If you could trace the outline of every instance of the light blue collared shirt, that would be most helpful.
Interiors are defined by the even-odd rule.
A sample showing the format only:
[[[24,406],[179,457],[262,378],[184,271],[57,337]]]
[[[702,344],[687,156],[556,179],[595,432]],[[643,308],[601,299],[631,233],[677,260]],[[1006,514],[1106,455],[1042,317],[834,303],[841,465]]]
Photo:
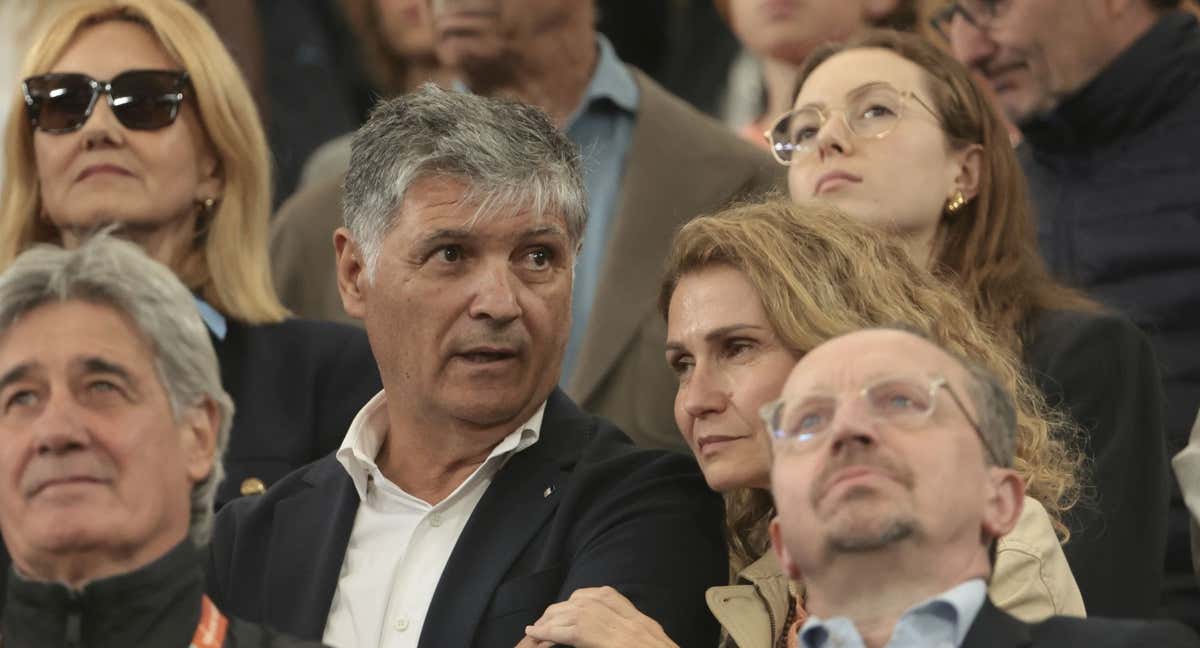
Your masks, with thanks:
[[[565,385],[574,369],[595,296],[609,241],[627,153],[631,143],[639,102],[639,91],[631,72],[620,60],[610,42],[603,35],[597,35],[598,58],[595,70],[580,105],[567,121],[566,134],[580,148],[583,160],[583,174],[588,197],[588,219],[575,269],[572,302],[572,327],[564,356],[560,382]]]
[[[203,321],[212,334],[219,340],[224,340],[226,336],[228,328],[226,318],[212,306],[198,296],[194,296],[195,302]]]
[[[981,579],[972,579],[937,596],[916,605],[904,613],[897,623],[885,648],[959,648],[983,605],[986,597],[986,583]],[[860,633],[849,618],[841,617],[824,620],[812,615],[799,631],[800,643],[805,648],[864,648]]]

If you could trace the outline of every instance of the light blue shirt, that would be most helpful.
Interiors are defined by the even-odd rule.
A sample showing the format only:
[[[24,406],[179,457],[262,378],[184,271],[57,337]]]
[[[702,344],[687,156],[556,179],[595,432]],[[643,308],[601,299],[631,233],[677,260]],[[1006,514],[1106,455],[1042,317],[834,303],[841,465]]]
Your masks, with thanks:
[[[564,357],[560,382],[565,385],[574,369],[597,289],[610,238],[627,153],[631,143],[639,101],[638,87],[628,68],[619,59],[612,45],[604,36],[597,35],[598,58],[596,68],[579,106],[567,121],[566,134],[580,148],[583,160],[583,174],[588,197],[588,219],[575,269],[572,302],[572,326]]]
[[[885,648],[959,648],[986,599],[986,583],[981,579],[972,579],[940,595],[918,604],[904,613],[898,621]],[[805,648],[863,648],[864,644],[860,634],[850,619],[841,616],[826,620],[813,616],[808,618],[799,632],[800,644]]]
[[[199,297],[194,297],[198,309],[203,321],[212,334],[219,340],[224,340],[228,330],[226,318],[212,306]]]

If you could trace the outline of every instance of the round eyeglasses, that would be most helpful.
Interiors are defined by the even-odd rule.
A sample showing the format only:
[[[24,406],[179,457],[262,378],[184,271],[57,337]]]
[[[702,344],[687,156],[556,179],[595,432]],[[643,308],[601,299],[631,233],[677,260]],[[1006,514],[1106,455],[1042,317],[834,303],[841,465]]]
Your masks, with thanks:
[[[887,377],[871,383],[858,391],[855,395],[865,403],[867,413],[875,420],[906,430],[915,430],[925,426],[935,411],[938,390],[944,388],[982,442],[990,460],[996,465],[1004,465],[958,395],[943,376],[924,379],[909,377]],[[816,447],[818,441],[829,435],[839,403],[835,397],[826,395],[809,395],[794,401],[782,398],[766,404],[760,409],[760,415],[773,439],[789,442],[791,446],[801,449]]]
[[[907,103],[911,100],[923,107],[940,122],[938,114],[913,92],[901,92],[886,83],[873,83],[854,90],[848,96],[845,106],[839,110],[808,105],[784,114],[763,134],[776,161],[786,166],[798,158],[814,153],[818,147],[818,134],[835,112],[839,114],[850,133],[860,138],[877,139],[885,137],[893,131],[904,116]]]

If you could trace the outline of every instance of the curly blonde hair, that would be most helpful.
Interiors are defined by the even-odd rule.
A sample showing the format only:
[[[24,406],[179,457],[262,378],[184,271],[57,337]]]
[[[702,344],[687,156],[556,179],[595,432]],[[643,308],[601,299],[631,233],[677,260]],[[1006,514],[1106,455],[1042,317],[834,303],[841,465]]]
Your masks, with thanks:
[[[784,346],[800,355],[834,337],[865,328],[902,324],[917,328],[950,352],[971,359],[995,374],[1016,398],[1018,424],[1015,468],[1024,479],[1028,495],[1041,502],[1063,542],[1070,536],[1062,516],[1079,500],[1082,457],[1076,444],[1076,428],[1067,417],[1048,406],[1011,348],[976,318],[970,305],[953,286],[915,264],[904,249],[885,234],[858,223],[834,207],[820,203],[794,204],[785,199],[773,198],[765,202],[736,205],[714,215],[700,217],[680,228],[670,252],[659,302],[660,311],[667,318],[671,296],[682,276],[722,264],[740,270],[755,288],[769,322]],[[735,573],[767,551],[766,525],[775,510],[767,491],[745,489],[727,494],[727,532]]]

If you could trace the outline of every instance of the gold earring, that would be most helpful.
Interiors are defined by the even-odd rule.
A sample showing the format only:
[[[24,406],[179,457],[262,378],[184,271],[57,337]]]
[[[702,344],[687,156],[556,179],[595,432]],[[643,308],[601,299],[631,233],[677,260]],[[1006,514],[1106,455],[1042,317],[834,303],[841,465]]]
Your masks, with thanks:
[[[955,194],[946,203],[945,210],[948,215],[956,215],[965,205],[967,201],[961,190],[956,190]]]

